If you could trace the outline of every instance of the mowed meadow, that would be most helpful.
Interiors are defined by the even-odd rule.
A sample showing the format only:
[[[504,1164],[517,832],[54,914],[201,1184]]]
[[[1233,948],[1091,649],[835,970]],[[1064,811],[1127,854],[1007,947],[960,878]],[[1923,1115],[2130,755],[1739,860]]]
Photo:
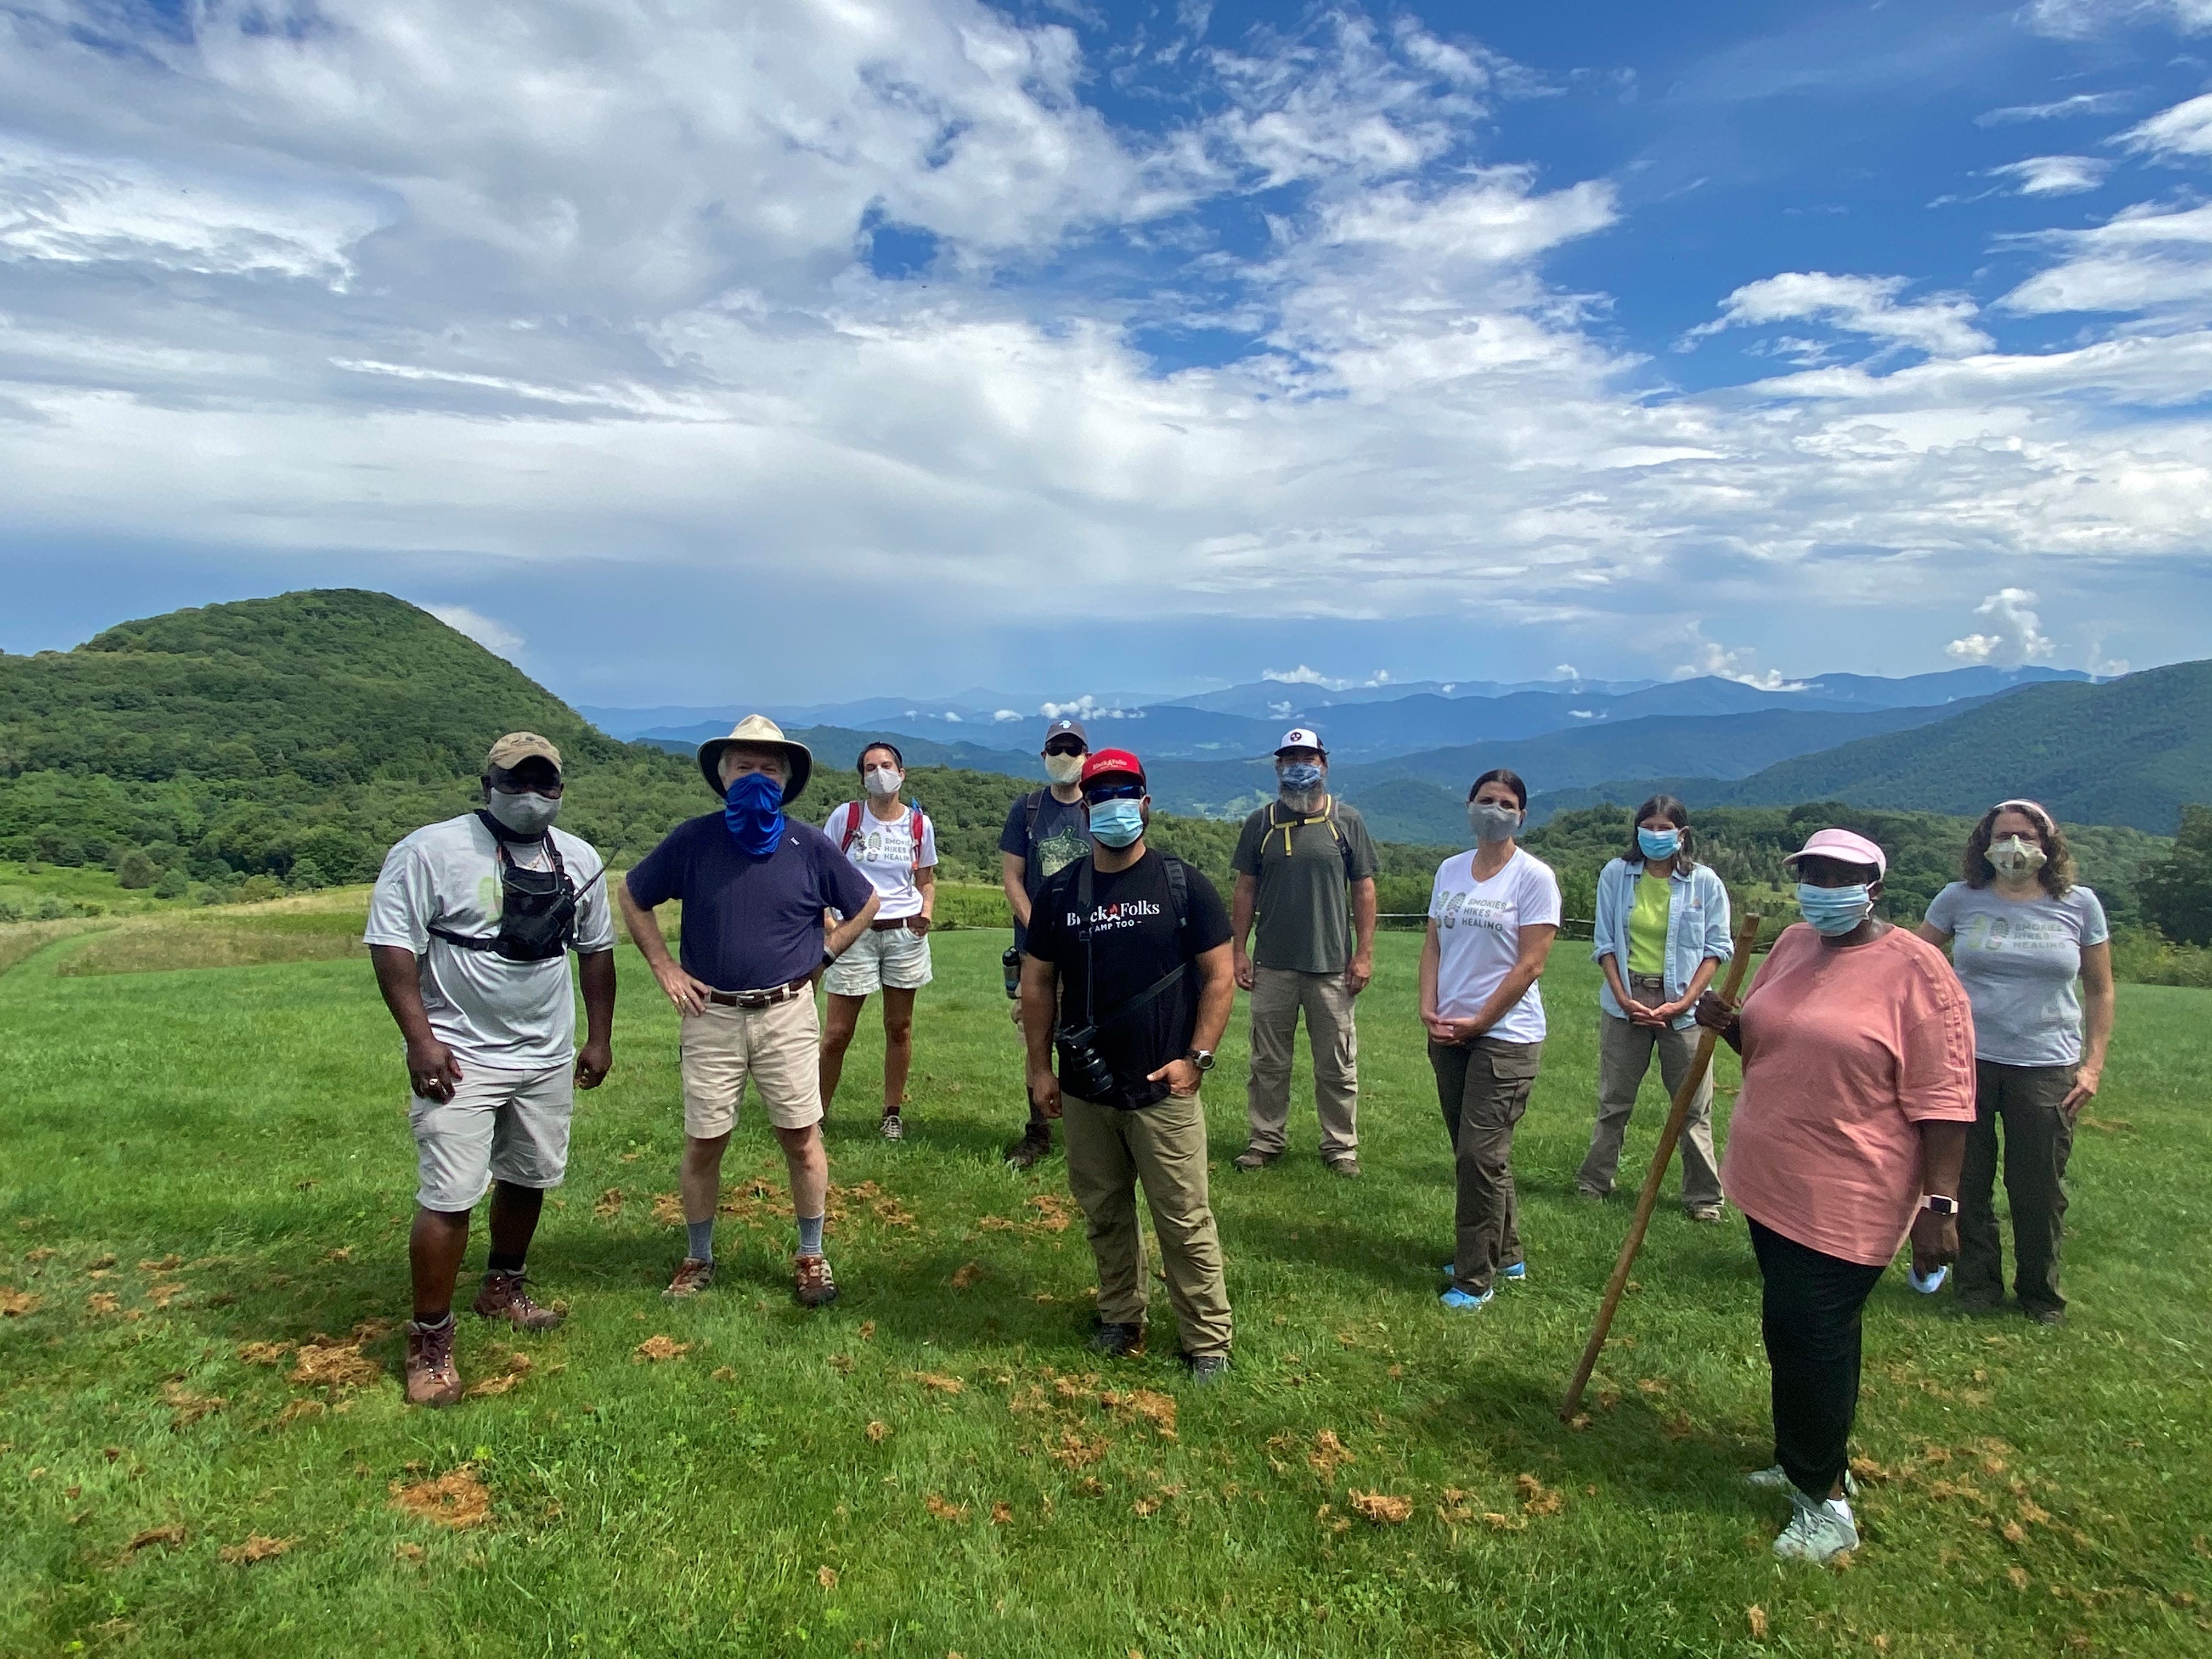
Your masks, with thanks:
[[[1571,1197],[1593,1109],[1595,976],[1580,945],[1563,943],[1545,982],[1553,1031],[1517,1154],[1531,1277],[1475,1315],[1446,1315],[1435,1302],[1450,1237],[1451,1171],[1414,1014],[1418,936],[1385,935],[1363,1011],[1363,1182],[1319,1169],[1310,1106],[1282,1164],[1243,1177],[1243,1009],[1208,1092],[1218,1208],[1238,1328],[1234,1373],[1202,1392],[1183,1384],[1163,1294],[1146,1358],[1113,1364],[1088,1355],[1090,1259],[1057,1157],[1024,1177],[999,1160],[1020,1115],[1019,1058],[990,930],[938,936],[902,1146],[874,1135],[880,1036],[865,1023],[829,1127],[839,1304],[811,1316],[791,1303],[781,1164],[756,1107],[732,1144],[716,1290],[682,1307],[659,1294],[683,1243],[671,1214],[680,1128],[675,1018],[626,945],[613,1076],[580,1103],[568,1183],[549,1206],[531,1264],[541,1294],[570,1305],[562,1331],[520,1340],[463,1316],[459,1358],[473,1397],[444,1413],[404,1407],[397,1384],[413,1175],[398,1044],[356,946],[359,892],[210,926],[200,915],[27,942],[0,992],[0,1653],[1125,1656],[2203,1653],[2212,1649],[2212,1321],[2204,1289],[2212,994],[2123,985],[2112,1065],[2079,1135],[2065,1328],[1959,1316],[1891,1273],[1869,1307],[1860,1550],[1840,1571],[1778,1565],[1767,1553],[1784,1507],[1737,1486],[1769,1457],[1756,1275],[1741,1222],[1696,1229],[1663,1204],[1581,1419],[1555,1414],[1630,1211]],[[1631,1176],[1648,1155],[1662,1104],[1654,1083],[1630,1144]]]

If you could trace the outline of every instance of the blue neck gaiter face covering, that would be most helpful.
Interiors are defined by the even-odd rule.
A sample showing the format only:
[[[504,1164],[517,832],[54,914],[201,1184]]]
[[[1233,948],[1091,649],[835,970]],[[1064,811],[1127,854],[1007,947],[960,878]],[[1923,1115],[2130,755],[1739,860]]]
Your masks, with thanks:
[[[762,857],[776,852],[785,830],[781,785],[763,772],[741,773],[725,791],[725,822],[740,850],[750,856]]]

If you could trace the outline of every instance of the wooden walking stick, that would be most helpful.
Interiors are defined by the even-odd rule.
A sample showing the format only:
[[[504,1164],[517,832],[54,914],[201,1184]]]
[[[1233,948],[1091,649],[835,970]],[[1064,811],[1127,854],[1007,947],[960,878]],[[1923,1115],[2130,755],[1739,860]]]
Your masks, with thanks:
[[[1708,1073],[1719,1034],[1705,1029],[1689,1068],[1674,1091],[1668,1115],[1640,1192],[1632,1222],[1605,1293],[1595,1324],[1559,1413],[1562,1420],[1572,1420],[1605,1342],[1635,1259],[1643,1244],[1663,1177],[1677,1146],[1691,1105]],[[1720,996],[1734,1005],[1759,933],[1761,918],[1755,914],[1746,915]]]

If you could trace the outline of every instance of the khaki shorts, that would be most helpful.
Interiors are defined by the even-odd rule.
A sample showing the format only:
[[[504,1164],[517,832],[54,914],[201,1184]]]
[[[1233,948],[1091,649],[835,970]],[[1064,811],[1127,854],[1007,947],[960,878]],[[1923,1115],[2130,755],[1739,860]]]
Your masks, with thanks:
[[[744,1009],[708,1004],[702,1014],[682,1018],[681,1073],[686,1135],[705,1140],[732,1132],[748,1079],[759,1094],[771,1123],[779,1129],[801,1129],[819,1122],[823,1115],[818,1088],[819,1024],[815,1001],[810,994],[763,1008]]]
[[[823,990],[840,996],[863,997],[882,988],[917,989],[929,983],[933,976],[929,940],[903,928],[866,931],[827,969],[823,982]]]
[[[418,1146],[418,1206],[436,1212],[453,1213],[471,1210],[495,1179],[514,1186],[536,1188],[557,1188],[564,1177],[574,1103],[573,1067],[569,1063],[538,1072],[497,1071],[464,1058],[461,1079],[449,1101],[439,1103],[416,1096],[410,1102],[410,1122]]]

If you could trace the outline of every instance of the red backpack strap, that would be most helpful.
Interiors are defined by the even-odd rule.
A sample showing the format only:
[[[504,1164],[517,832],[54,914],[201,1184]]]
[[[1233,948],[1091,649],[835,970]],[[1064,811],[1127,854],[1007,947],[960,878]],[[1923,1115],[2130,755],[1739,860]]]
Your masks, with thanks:
[[[911,867],[919,870],[923,852],[924,816],[920,807],[916,805],[910,808],[908,823],[911,847]]]
[[[848,802],[844,808],[847,816],[841,842],[841,851],[848,855],[860,839],[860,815],[863,809],[860,802]]]

